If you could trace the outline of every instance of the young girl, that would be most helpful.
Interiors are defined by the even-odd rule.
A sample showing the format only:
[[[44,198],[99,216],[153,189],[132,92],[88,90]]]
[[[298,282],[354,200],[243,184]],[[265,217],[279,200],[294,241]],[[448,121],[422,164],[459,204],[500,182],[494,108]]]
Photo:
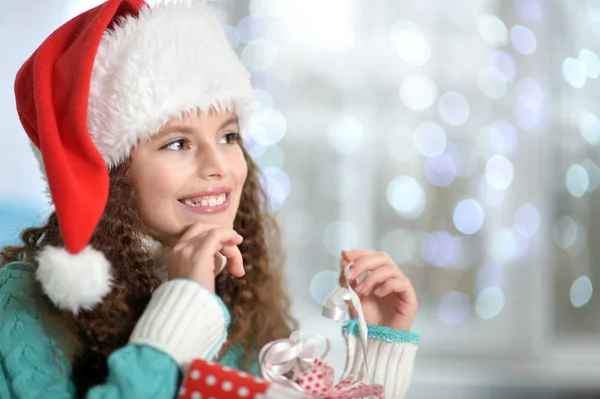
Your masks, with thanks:
[[[17,111],[42,166],[55,209],[44,226],[24,230],[22,246],[6,247],[0,254],[0,398],[174,398],[183,376],[193,358],[216,359],[221,363],[258,374],[256,353],[266,342],[287,337],[295,326],[289,312],[289,301],[283,289],[276,223],[266,208],[267,200],[259,181],[259,171],[243,147],[240,134],[246,130],[256,107],[248,74],[229,45],[215,15],[203,4],[173,2],[150,8],[141,0],[111,0],[70,20],[50,35],[18,71],[15,87]],[[368,276],[358,287],[369,328],[369,355],[375,383],[383,384],[387,398],[403,398],[410,381],[418,338],[409,332],[418,306],[412,284],[386,254],[368,250],[348,250],[341,255],[341,267],[353,262],[351,281],[369,270]],[[347,373],[360,370],[363,360],[358,344],[356,320],[343,325],[348,347]]]

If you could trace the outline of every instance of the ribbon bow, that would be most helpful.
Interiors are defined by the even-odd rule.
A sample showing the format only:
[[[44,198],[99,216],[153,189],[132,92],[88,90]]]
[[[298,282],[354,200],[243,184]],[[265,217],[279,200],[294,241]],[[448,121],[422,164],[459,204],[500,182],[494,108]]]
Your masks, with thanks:
[[[281,384],[292,388],[307,395],[311,398],[344,399],[374,397],[383,398],[383,386],[375,384],[371,385],[360,382],[362,374],[348,376],[334,386],[334,370],[322,361],[329,351],[330,341],[319,335],[306,334],[296,331],[291,334],[289,339],[285,339],[274,341],[264,346],[259,353],[259,360],[263,377],[268,381]],[[363,365],[367,382],[371,381],[367,359],[367,343],[368,329],[358,295],[351,288],[348,275],[351,264],[343,271],[348,288],[337,288],[327,299],[322,310],[323,316],[339,321],[344,317],[348,310],[347,301],[351,301],[358,313],[360,341],[364,357]],[[319,356],[315,356],[313,352],[319,347],[323,347],[323,353]]]
[[[333,399],[360,399],[370,397],[375,397],[383,399],[383,386],[374,384],[370,385],[358,381],[349,376],[344,379],[334,386],[334,371],[332,367],[322,362],[322,359],[316,359],[313,365],[312,369],[308,370],[301,374],[298,383],[302,387],[303,391],[318,398]]]

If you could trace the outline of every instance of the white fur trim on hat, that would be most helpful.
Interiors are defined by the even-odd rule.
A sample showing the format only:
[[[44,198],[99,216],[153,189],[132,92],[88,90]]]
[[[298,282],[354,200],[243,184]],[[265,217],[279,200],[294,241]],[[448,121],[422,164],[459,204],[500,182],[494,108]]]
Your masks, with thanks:
[[[128,157],[132,148],[140,141],[150,138],[169,120],[189,112],[217,110],[222,112],[228,110],[237,116],[242,132],[246,130],[251,115],[255,113],[257,108],[248,72],[236,55],[226,37],[223,28],[213,11],[206,5],[196,1],[176,1],[157,5],[152,8],[143,7],[137,17],[129,16],[122,19],[103,35],[94,63],[90,86],[88,116],[88,127],[92,140],[109,167],[116,166]]]
[[[40,282],[45,293],[58,308],[69,310],[76,314],[81,310],[89,310],[101,302],[111,289],[110,263],[102,253],[88,246],[78,254],[71,254],[66,249],[49,246],[45,246],[37,256],[38,267],[36,273],[36,277]]]

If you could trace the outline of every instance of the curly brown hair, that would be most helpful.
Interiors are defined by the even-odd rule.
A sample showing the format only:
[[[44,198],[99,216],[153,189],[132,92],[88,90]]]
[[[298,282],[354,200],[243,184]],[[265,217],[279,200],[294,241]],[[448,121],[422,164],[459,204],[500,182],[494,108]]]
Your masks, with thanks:
[[[68,311],[59,309],[46,299],[51,314],[47,322],[50,330],[58,328],[62,337],[59,341],[72,362],[72,378],[81,397],[90,387],[105,380],[108,372],[107,357],[115,350],[125,345],[136,323],[150,300],[153,290],[161,284],[164,273],[164,262],[161,270],[157,266],[164,257],[164,251],[150,251],[143,241],[148,237],[157,239],[145,225],[136,206],[135,194],[128,180],[129,160],[110,172],[110,192],[104,213],[90,241],[90,245],[103,252],[112,265],[114,283],[111,293],[95,308],[75,315]],[[249,371],[256,349],[270,341],[288,336],[296,324],[289,314],[290,301],[284,290],[282,272],[283,260],[277,223],[268,210],[268,198],[260,183],[260,172],[252,159],[242,145],[243,153],[248,166],[248,175],[242,191],[240,206],[234,222],[234,229],[245,238],[239,247],[243,257],[246,274],[243,278],[237,278],[227,273],[221,273],[216,282],[217,293],[231,312],[232,320],[222,355],[238,342],[246,349],[241,366]],[[7,247],[0,252],[0,268],[10,262],[22,260],[36,264],[36,254],[47,245],[59,246],[63,245],[56,214],[52,213],[44,226],[25,229],[21,236],[24,245]]]

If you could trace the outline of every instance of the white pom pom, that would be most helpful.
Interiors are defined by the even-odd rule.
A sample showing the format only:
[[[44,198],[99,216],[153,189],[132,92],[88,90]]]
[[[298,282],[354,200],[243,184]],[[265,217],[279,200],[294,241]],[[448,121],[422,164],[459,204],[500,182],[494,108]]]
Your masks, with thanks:
[[[80,309],[89,310],[101,302],[111,289],[111,276],[110,271],[111,265],[102,252],[97,251],[88,246],[78,254],[71,254],[66,249],[47,246],[37,256],[38,266],[36,277],[40,282],[45,293],[58,308],[70,310],[76,315]]]

